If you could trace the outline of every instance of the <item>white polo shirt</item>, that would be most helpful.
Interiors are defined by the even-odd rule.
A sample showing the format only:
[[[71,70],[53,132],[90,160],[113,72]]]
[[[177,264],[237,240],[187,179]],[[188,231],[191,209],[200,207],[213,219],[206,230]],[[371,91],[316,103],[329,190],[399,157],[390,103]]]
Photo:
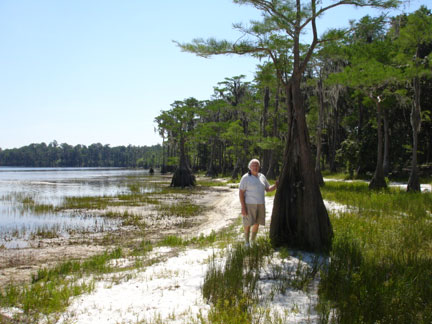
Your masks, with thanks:
[[[239,187],[239,189],[245,191],[245,204],[265,204],[265,190],[271,186],[264,175],[259,172],[257,176],[246,174],[242,176]]]

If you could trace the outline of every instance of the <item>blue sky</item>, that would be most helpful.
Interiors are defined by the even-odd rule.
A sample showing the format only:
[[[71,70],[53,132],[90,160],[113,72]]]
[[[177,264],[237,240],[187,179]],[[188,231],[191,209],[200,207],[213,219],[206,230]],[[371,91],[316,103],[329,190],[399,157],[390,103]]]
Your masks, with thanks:
[[[260,18],[260,13],[250,6],[239,6],[228,0],[169,0],[163,1],[131,0],[0,0],[0,149],[19,147],[32,143],[51,142],[88,145],[95,143],[118,145],[154,145],[162,141],[154,130],[154,118],[163,110],[169,109],[172,102],[190,97],[202,100],[210,98],[216,85],[225,78],[243,74],[252,80],[257,61],[249,57],[226,56],[205,59],[180,51],[172,41],[188,42],[195,38],[213,37],[234,40],[241,36],[232,29],[232,23],[247,21]],[[328,28],[346,26],[349,19],[358,19],[371,11],[344,6],[330,12],[319,22],[320,33]],[[432,0],[411,0],[402,10],[412,12],[422,4],[432,8]]]

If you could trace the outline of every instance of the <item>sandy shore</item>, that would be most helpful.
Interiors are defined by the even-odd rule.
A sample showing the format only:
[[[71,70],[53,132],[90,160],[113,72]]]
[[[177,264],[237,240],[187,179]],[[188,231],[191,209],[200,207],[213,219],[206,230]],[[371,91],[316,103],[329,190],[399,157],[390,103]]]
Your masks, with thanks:
[[[136,238],[131,227],[125,226],[114,232],[89,233],[51,239],[38,239],[28,242],[30,247],[15,249],[0,249],[0,288],[11,282],[25,282],[30,280],[32,275],[40,268],[50,266],[64,260],[85,258],[102,252],[114,246],[106,242],[106,237],[111,235],[113,239],[142,239],[142,237]],[[213,230],[217,231],[231,223],[239,214],[239,203],[237,197],[237,190],[227,187],[208,187],[191,195],[185,188],[185,195],[194,204],[208,207],[204,213],[188,220],[192,225],[188,226],[178,226],[184,220],[173,218],[162,218],[155,209],[149,206],[131,207],[115,207],[110,211],[121,212],[127,211],[144,219],[149,226],[145,233],[145,239],[155,241],[166,235],[187,236],[195,236],[201,234],[207,235]],[[163,199],[170,200],[170,196]]]

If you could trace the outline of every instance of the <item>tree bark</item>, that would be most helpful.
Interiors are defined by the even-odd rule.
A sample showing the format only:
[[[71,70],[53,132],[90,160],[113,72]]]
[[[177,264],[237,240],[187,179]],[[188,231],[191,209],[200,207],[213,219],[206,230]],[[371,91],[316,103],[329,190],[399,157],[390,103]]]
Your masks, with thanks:
[[[383,116],[384,134],[384,149],[383,164],[383,168],[384,176],[388,176],[390,170],[389,153],[390,147],[389,128],[387,114],[387,110],[384,110]]]
[[[359,111],[358,120],[358,124],[357,141],[359,144],[359,154],[357,162],[358,163],[357,168],[357,176],[366,174],[365,173],[365,169],[364,164],[365,159],[363,156],[365,152],[363,148],[363,130],[364,111],[362,101],[360,96],[358,96],[358,113]]]
[[[337,104],[337,100],[336,102],[336,106],[335,107],[333,120],[332,131],[332,140],[330,148],[330,162],[329,160],[330,167],[330,171],[333,172],[337,172],[336,163],[336,152],[339,142],[339,113]]]
[[[212,177],[216,177],[218,173],[217,169],[215,165],[216,155],[216,143],[217,145],[216,139],[213,138],[212,141],[210,157],[207,168],[206,176]]]
[[[195,177],[190,169],[186,155],[185,148],[185,140],[183,135],[181,135],[180,140],[180,157],[179,166],[174,173],[172,179],[170,187],[182,187],[182,188],[191,186],[195,186]]]
[[[261,120],[261,135],[264,140],[267,136],[267,129],[266,131],[268,120],[268,112],[270,100],[270,91],[269,87],[266,87],[264,93],[263,112]],[[270,166],[270,150],[264,148],[261,166],[261,172],[266,175],[268,171]]]
[[[413,138],[412,157],[412,161],[410,175],[407,187],[407,191],[420,192],[420,182],[419,178],[417,161],[418,139],[418,134],[420,131],[421,124],[420,90],[420,80],[417,76],[413,81],[414,89],[414,105],[413,103],[410,119],[412,127]]]
[[[381,106],[379,100],[372,97],[370,98],[375,101],[377,109],[377,135],[378,139],[377,148],[377,162],[376,167],[373,178],[369,184],[369,189],[379,189],[386,188],[387,186],[385,179],[383,165],[383,130],[382,115]]]
[[[272,243],[276,246],[286,245],[293,247],[316,251],[329,250],[333,234],[332,227],[320,192],[319,185],[314,170],[314,166],[309,144],[309,139],[300,90],[300,75],[293,75],[292,82],[287,85],[288,113],[288,131],[282,171],[279,181],[279,185],[275,196],[270,228],[270,236]]]
[[[322,186],[324,185],[324,181],[321,172],[321,166],[320,166],[322,146],[322,130],[324,110],[324,96],[321,76],[318,82],[319,111],[318,122],[317,130],[316,139],[316,149],[317,147],[315,162],[315,174],[317,178],[319,185]]]
[[[167,172],[166,168],[166,164],[165,147],[165,138],[166,137],[162,136],[162,159],[161,174],[166,174]]]
[[[265,176],[269,179],[276,179],[276,174],[277,176],[279,169],[278,160],[278,150],[276,149],[272,149],[270,153],[270,157],[269,168]],[[275,108],[273,120],[273,127],[272,134],[274,138],[275,138],[279,137],[278,122],[278,118],[279,104],[280,102],[279,97],[280,91],[280,87],[279,82],[276,89],[275,100]]]

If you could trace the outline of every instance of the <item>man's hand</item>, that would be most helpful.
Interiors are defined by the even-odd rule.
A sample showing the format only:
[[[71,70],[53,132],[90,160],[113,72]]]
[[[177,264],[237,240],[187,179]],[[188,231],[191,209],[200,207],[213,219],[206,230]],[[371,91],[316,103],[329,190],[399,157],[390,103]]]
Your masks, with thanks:
[[[247,211],[245,206],[242,206],[241,212],[242,216],[247,216]]]

